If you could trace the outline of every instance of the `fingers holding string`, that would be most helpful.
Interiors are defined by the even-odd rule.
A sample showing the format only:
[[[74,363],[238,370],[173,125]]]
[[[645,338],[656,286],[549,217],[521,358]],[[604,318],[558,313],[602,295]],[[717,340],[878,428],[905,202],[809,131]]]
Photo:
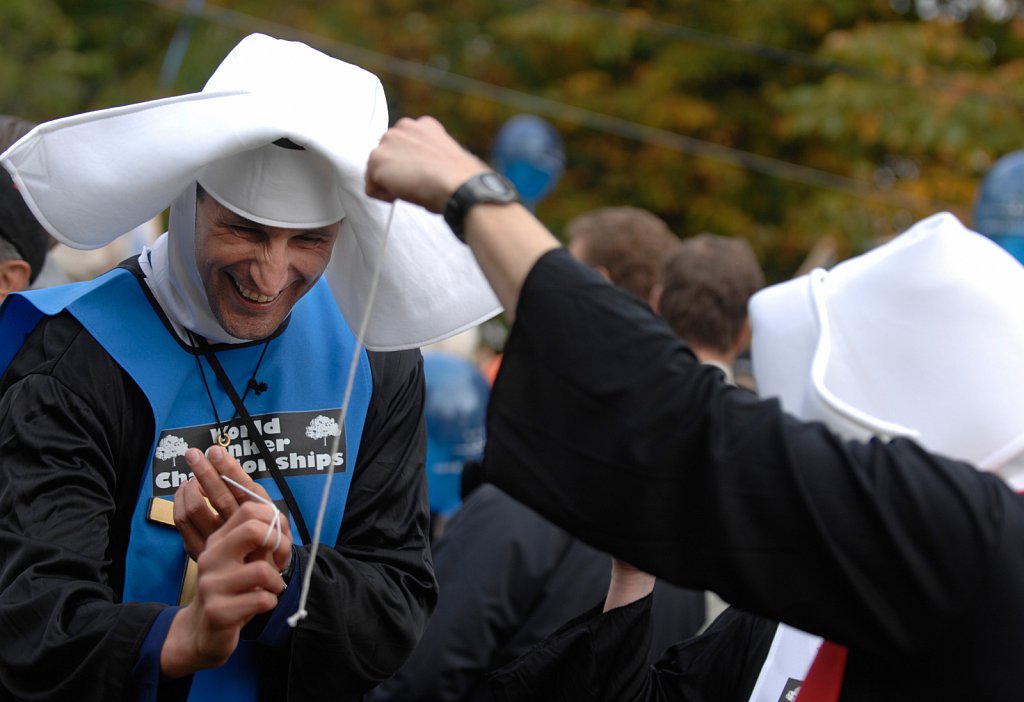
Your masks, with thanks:
[[[252,558],[263,558],[269,556],[279,571],[285,569],[290,562],[292,538],[290,524],[286,515],[279,512],[266,490],[249,476],[232,455],[222,447],[215,445],[208,449],[201,462],[203,470],[195,473],[211,502],[225,520],[230,518],[244,503],[255,502],[265,504],[279,514],[268,525],[268,537],[264,544],[265,550],[260,554],[253,554]]]
[[[249,503],[254,501],[268,506],[272,511],[272,519],[267,523],[267,528],[260,546],[262,550],[258,553],[250,554],[249,559],[265,558],[269,557],[278,569],[284,571],[289,565],[293,556],[291,548],[292,540],[289,520],[285,514],[271,501],[264,491],[259,494],[227,475],[221,475],[221,479],[233,488],[250,498]]]
[[[175,493],[173,503],[173,517],[174,523],[180,534],[186,551],[194,561],[204,549],[208,537],[222,526],[224,520],[208,505],[198,480],[190,479],[180,485]]]
[[[269,496],[264,489],[249,476],[234,457],[221,447],[213,445],[204,454],[195,450],[199,457],[194,464],[190,465],[206,496],[214,508],[224,520],[229,519],[243,502],[260,498],[270,503]],[[226,476],[232,479],[233,485],[222,480],[220,476]],[[186,453],[186,460],[193,448]],[[243,486],[244,490],[235,486]]]

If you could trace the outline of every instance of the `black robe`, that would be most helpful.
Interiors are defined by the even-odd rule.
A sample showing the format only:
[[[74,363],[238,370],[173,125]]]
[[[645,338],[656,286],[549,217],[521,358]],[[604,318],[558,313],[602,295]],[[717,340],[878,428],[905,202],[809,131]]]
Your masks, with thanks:
[[[0,699],[115,700],[132,697],[131,675],[143,641],[163,604],[121,602],[125,549],[142,471],[153,440],[153,416],[143,392],[86,330],[67,312],[39,323],[0,381]],[[369,353],[373,389],[343,521],[335,548],[320,548],[310,594],[310,617],[291,635],[287,649],[267,651],[260,694],[269,700],[300,699],[352,700],[397,669],[413,649],[437,597],[428,543],[429,514],[424,470],[425,444],[422,361],[418,351],[387,353]],[[303,570],[308,562],[309,546],[297,550]],[[162,692],[181,693],[180,685],[170,684]]]
[[[1018,663],[1024,647],[1024,502],[999,479],[963,463],[930,454],[910,440],[845,442],[818,423],[802,423],[782,412],[776,400],[761,401],[722,382],[719,372],[700,365],[683,343],[642,304],[617,290],[561,250],[545,254],[527,277],[491,400],[485,461],[489,479],[514,497],[590,544],[682,586],[711,590],[741,609],[829,638],[850,648],[842,700],[931,699],[1010,700],[1024,695],[1024,667]]]

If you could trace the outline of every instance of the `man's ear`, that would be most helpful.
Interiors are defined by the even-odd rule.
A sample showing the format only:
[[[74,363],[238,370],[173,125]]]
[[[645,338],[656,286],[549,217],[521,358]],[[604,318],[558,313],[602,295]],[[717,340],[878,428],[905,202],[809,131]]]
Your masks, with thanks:
[[[614,282],[612,279],[611,274],[608,268],[600,265],[597,265],[592,267],[596,271],[608,281],[614,284]]]
[[[9,293],[19,291],[24,289],[28,286],[31,275],[31,267],[26,261],[19,259],[0,261],[0,299]]]
[[[730,352],[732,361],[749,346],[752,338],[752,325],[749,315],[745,319],[737,335]]]
[[[655,283],[650,290],[648,302],[653,311],[657,314],[661,315],[660,304],[664,288],[661,283]]]

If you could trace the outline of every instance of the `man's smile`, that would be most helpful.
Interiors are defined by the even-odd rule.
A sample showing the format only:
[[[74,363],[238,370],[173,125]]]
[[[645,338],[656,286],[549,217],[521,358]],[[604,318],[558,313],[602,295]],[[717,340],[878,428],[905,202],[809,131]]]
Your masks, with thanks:
[[[272,302],[280,296],[280,292],[273,296],[264,295],[254,290],[249,289],[241,284],[233,277],[229,276],[233,283],[235,288],[243,298],[248,301],[262,304]]]

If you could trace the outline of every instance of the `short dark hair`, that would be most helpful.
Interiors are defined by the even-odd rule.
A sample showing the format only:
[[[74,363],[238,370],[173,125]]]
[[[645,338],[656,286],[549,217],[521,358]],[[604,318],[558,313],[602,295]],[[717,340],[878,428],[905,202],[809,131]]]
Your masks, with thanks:
[[[663,260],[666,253],[679,244],[679,240],[663,220],[649,211],[633,207],[605,207],[582,214],[570,220],[565,229],[566,236],[570,243],[578,242],[580,247],[579,259],[592,267],[600,266],[608,270],[611,282],[648,301],[652,286],[659,280]]]
[[[4,244],[0,249],[0,260],[25,260],[30,266],[30,283],[34,281],[41,270],[52,241],[51,237],[29,208],[8,172],[0,167],[0,239]],[[14,116],[0,114],[0,153],[34,128],[35,124]]]
[[[726,352],[734,345],[747,318],[747,305],[751,296],[765,285],[765,278],[750,244],[743,239],[705,233],[686,239],[665,261],[659,310],[661,315],[678,335],[693,345],[706,347],[719,352]]]
[[[11,115],[0,115],[0,152],[4,151],[34,128],[37,124]]]
[[[12,260],[24,260],[24,258],[16,246],[5,238],[0,231],[0,262]]]

